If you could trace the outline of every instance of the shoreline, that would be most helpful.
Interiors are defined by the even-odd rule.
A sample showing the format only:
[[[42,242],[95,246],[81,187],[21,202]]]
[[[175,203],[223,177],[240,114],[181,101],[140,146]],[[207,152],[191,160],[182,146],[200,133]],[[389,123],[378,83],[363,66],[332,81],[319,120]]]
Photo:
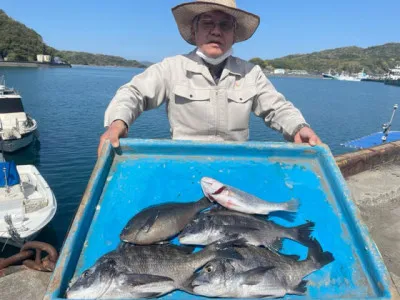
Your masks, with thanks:
[[[318,79],[325,79],[321,76],[323,75],[311,74],[307,74],[303,75],[297,74],[271,74],[263,73],[265,74],[267,78],[301,78]]]
[[[71,64],[65,64],[67,63],[59,64],[51,63],[31,62],[16,62],[0,61],[0,68],[3,67],[26,67],[31,68],[48,67],[52,68],[53,67],[70,68],[72,67]]]

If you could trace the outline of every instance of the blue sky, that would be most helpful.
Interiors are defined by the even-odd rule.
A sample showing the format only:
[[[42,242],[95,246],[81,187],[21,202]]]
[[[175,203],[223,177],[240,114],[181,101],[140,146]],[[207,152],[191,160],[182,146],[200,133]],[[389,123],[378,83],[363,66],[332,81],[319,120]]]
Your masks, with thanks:
[[[40,34],[48,45],[60,50],[71,50],[122,56],[129,59],[159,61],[164,57],[188,52],[193,48],[180,37],[170,9],[181,2],[176,0],[96,0],[78,0],[58,1],[42,0],[38,1],[24,0],[0,0],[0,7],[12,18],[23,23]],[[234,45],[234,55],[247,59],[258,57],[265,59],[281,57],[290,54],[311,52],[353,45],[367,47],[392,42],[400,42],[399,22],[400,0],[338,0],[334,1],[308,0],[297,1],[293,0],[237,0],[238,7],[261,16],[261,23],[256,33],[250,40]]]

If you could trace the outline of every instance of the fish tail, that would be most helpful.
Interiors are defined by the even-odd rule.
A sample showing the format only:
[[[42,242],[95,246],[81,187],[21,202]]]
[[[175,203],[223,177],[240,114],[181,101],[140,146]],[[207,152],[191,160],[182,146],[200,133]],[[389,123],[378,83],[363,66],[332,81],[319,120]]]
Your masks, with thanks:
[[[304,280],[303,280],[289,293],[296,295],[304,295],[307,290],[307,286],[306,286],[308,281]]]
[[[292,232],[292,235],[293,239],[301,243],[306,243],[310,242],[311,238],[310,236],[312,232],[314,229],[315,223],[313,222],[308,221],[308,222],[299,226],[291,228]]]
[[[314,238],[310,238],[310,242],[308,244],[309,247],[307,260],[311,261],[315,267],[317,269],[321,268],[326,265],[335,260],[331,252],[327,251],[324,252],[319,242]]]
[[[296,212],[298,209],[300,205],[300,204],[298,199],[293,199],[281,204],[283,204],[283,210],[292,212]]]

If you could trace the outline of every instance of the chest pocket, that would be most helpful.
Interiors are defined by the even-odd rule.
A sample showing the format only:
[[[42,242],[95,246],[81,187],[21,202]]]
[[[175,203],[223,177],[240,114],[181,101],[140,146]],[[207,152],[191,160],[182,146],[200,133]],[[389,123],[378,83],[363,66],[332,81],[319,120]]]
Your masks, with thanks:
[[[175,101],[176,105],[189,103],[193,101],[209,101],[210,99],[210,92],[209,90],[205,90],[193,89],[186,86],[179,85],[175,86],[175,87],[173,92],[175,96]]]
[[[253,100],[257,93],[256,86],[251,86],[238,90],[228,90],[227,94],[228,98],[228,110],[227,108],[228,114],[227,118],[228,120],[228,129],[234,131],[247,130],[249,126],[249,121]]]
[[[187,86],[177,85],[173,88],[174,100],[171,104],[171,108],[169,113],[172,118],[172,125],[186,132],[204,131],[207,127],[207,125],[211,103],[210,98],[210,90],[202,89],[194,89]]]

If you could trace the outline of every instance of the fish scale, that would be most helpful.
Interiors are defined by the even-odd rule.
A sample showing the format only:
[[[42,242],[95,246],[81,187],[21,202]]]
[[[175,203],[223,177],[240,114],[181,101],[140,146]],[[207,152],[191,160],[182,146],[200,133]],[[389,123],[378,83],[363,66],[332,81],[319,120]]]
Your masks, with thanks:
[[[105,295],[109,298],[118,298],[121,294],[126,295],[130,293],[136,297],[156,297],[170,292],[176,289],[189,290],[188,284],[195,271],[211,260],[220,257],[234,257],[230,249],[225,250],[219,249],[219,245],[211,245],[193,254],[189,248],[169,244],[140,246],[127,243],[123,243],[115,250],[110,252],[99,258],[93,266],[81,274],[77,281],[67,290],[67,298],[71,299],[100,298]],[[148,283],[144,282],[139,275],[145,276],[149,281]],[[134,282],[129,282],[129,280],[134,280]]]
[[[285,227],[260,217],[233,211],[232,210],[211,210],[200,214],[187,225],[178,237],[181,244],[206,245],[218,241],[228,241],[236,238],[256,246],[264,246],[275,250],[279,250],[282,244],[282,239],[287,238],[306,245],[309,242],[311,233],[315,224],[310,222],[294,227]]]
[[[197,274],[192,282],[193,292],[200,295],[211,297],[236,297],[240,298],[271,297],[282,297],[289,294],[303,295],[306,291],[306,281],[302,278],[315,271],[334,261],[333,255],[329,251],[324,252],[320,244],[313,238],[309,243],[309,251],[307,259],[299,261],[292,256],[280,254],[261,247],[251,246],[234,248],[241,255],[242,259],[215,259],[206,264]]]

